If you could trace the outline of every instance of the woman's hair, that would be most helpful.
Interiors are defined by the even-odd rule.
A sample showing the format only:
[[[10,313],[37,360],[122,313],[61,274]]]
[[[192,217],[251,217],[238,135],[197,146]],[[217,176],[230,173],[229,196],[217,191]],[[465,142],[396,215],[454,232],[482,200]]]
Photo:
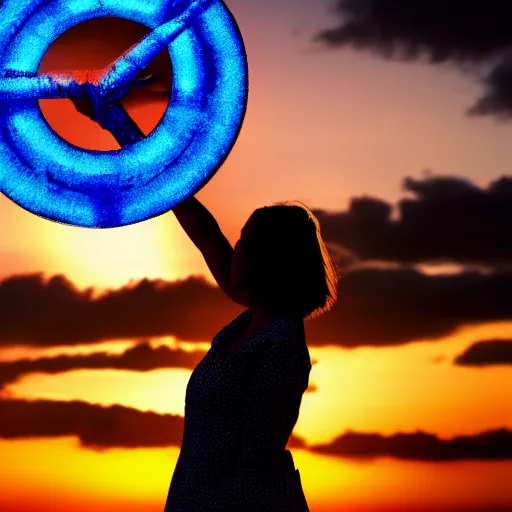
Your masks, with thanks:
[[[249,219],[250,225],[247,236],[242,236],[241,247],[243,255],[253,263],[248,285],[251,298],[261,304],[275,314],[299,313],[304,318],[313,318],[329,310],[336,303],[339,270],[335,262],[328,252],[322,237],[318,220],[307,206],[297,201],[288,201],[255,210]]]

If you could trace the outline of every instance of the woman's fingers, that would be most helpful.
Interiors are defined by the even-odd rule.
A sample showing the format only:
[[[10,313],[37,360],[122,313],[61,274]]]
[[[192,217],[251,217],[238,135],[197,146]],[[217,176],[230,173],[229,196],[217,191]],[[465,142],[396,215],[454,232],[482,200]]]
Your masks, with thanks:
[[[95,116],[94,108],[90,99],[83,91],[80,96],[72,94],[68,97],[73,103],[77,111],[86,116],[94,120]]]

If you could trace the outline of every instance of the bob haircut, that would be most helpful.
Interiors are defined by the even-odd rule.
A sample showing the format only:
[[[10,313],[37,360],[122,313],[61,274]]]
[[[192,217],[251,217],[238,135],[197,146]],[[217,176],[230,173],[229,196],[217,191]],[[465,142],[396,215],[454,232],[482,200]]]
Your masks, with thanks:
[[[286,201],[254,210],[247,223],[248,229],[247,236],[241,238],[241,248],[243,256],[251,260],[253,265],[249,276],[248,289],[252,301],[256,301],[265,307],[269,312],[282,315],[299,314],[304,318],[314,318],[331,309],[337,299],[337,289],[340,276],[339,269],[328,251],[322,238],[318,220],[307,206],[297,201]]]

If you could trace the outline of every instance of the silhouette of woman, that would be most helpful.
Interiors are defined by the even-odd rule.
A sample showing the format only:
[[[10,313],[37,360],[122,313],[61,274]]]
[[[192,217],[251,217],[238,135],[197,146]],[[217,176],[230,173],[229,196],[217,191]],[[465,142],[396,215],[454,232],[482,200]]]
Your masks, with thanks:
[[[298,202],[287,202],[257,209],[242,229],[240,239],[233,249],[209,211],[193,196],[173,208],[176,218],[203,256],[218,285],[230,299],[247,309],[219,332],[213,339],[210,349],[192,373],[187,386],[182,447],[171,482],[164,512],[305,512],[309,510],[292,454],[286,447],[298,417],[303,394],[308,387],[311,362],[304,334],[304,319],[316,317],[331,308],[337,298],[338,270],[322,239],[317,219],[306,206]],[[87,96],[73,99],[76,109],[98,122],[102,114],[96,110]],[[130,128],[119,125],[117,133],[123,135]]]
[[[242,230],[240,239],[233,249],[209,211],[192,196],[173,209],[178,221],[202,254],[219,287],[235,302],[248,308],[215,336],[209,351],[193,372],[187,385],[184,434],[181,451],[170,486],[165,512],[223,511],[260,512],[300,512],[308,510],[298,471],[286,446],[298,418],[302,397],[308,386],[311,362],[305,339],[303,319],[317,316],[330,308],[336,300],[338,271],[324,244],[316,218],[306,206],[297,202],[288,202],[258,209],[252,214]]]

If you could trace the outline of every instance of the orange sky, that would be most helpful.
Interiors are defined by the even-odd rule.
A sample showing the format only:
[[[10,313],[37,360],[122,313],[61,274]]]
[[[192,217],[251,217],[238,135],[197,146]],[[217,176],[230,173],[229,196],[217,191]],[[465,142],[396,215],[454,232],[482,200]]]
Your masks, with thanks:
[[[441,174],[463,175],[483,185],[509,171],[511,126],[466,118],[463,111],[476,93],[473,84],[447,69],[439,71],[425,66],[386,63],[354,52],[319,52],[309,40],[312,32],[330,20],[327,8],[306,0],[260,1],[231,0],[227,2],[238,20],[247,45],[251,75],[251,90],[247,117],[239,139],[226,164],[198,196],[212,211],[232,243],[252,209],[282,199],[300,199],[315,207],[344,210],[351,197],[367,194],[395,202],[401,195],[400,182],[407,175],[419,176],[428,167]],[[315,360],[310,380],[319,390],[305,395],[295,433],[310,443],[327,443],[347,430],[388,434],[421,430],[447,438],[512,426],[510,366],[487,368],[455,367],[452,359],[477,339],[512,338],[512,322],[498,322],[463,328],[448,338],[424,340],[394,347],[345,349],[327,346],[310,348]],[[41,271],[48,276],[63,274],[80,289],[95,285],[100,290],[119,287],[143,278],[173,280],[201,274],[211,281],[206,265],[170,213],[137,225],[101,231],[69,227],[38,218],[1,196],[0,278]],[[90,450],[80,447],[74,438],[0,440],[0,508],[1,512],[120,511],[154,512],[163,510],[168,486],[179,451],[175,448]],[[512,461],[428,463],[382,459],[362,462],[293,449],[312,512],[442,511],[512,509],[510,479]],[[79,400],[102,405],[119,404],[144,411],[183,415],[184,397],[190,369],[161,369],[145,373],[123,370],[78,370],[60,374],[30,374],[0,391],[0,398]],[[107,150],[116,146],[111,136],[80,115],[67,100],[43,102],[42,111],[53,128],[75,144]],[[0,350],[0,361],[96,351],[99,346],[41,348],[9,347]],[[148,106],[134,104],[128,109],[146,132],[156,125],[166,105],[163,99]],[[123,339],[100,345],[110,353],[121,352],[139,339]],[[169,337],[151,339],[152,343],[197,349]],[[58,62],[69,49],[54,48],[48,63]]]

